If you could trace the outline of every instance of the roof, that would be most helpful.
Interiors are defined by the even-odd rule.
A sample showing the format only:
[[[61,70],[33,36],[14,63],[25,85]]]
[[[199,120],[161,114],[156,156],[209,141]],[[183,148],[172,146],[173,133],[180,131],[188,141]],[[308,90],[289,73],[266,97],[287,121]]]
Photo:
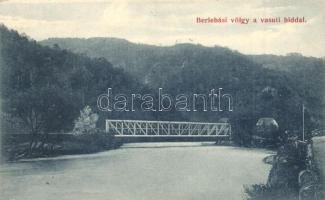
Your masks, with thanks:
[[[257,121],[256,126],[269,126],[273,125],[277,127],[279,127],[279,126],[275,119],[273,118],[261,118]]]

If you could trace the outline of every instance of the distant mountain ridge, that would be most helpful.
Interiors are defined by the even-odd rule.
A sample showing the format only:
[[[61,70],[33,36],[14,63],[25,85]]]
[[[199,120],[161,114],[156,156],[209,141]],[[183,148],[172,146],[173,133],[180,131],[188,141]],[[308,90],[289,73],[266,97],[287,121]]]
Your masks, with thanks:
[[[236,53],[237,51],[222,47],[217,46],[213,47],[208,47],[197,44],[183,43],[185,44],[177,44],[170,46],[160,46],[136,43],[131,42],[125,39],[105,37],[95,37],[87,39],[77,38],[51,38],[41,41],[40,44],[50,46],[52,46],[57,43],[61,48],[70,50],[77,53],[85,54],[92,57],[104,57],[118,67],[122,67],[128,69],[130,63],[124,61],[126,53],[130,62],[135,59],[135,56],[147,55],[148,56],[156,56],[168,50],[176,49],[180,46],[208,48],[209,49],[225,49]],[[280,55],[267,54],[255,55],[245,55],[250,59],[266,68],[286,71],[295,68],[301,68],[301,66],[324,64],[324,58],[306,57],[299,53],[289,53],[284,56]],[[132,64],[137,64],[136,62]],[[159,53],[152,52],[154,51]]]
[[[148,82],[150,74],[154,72],[158,66],[167,68],[170,67],[178,68],[183,67],[197,56],[198,56],[204,52],[213,56],[221,56],[220,59],[223,59],[224,55],[229,55],[233,58],[237,57],[240,59],[248,59],[239,53],[231,50],[227,48],[215,46],[216,47],[207,47],[197,44],[198,45],[185,43],[183,44],[178,44],[171,46],[160,46],[141,44],[135,44],[124,39],[110,38],[91,38],[87,39],[73,38],[51,38],[40,42],[41,45],[52,46],[57,45],[63,49],[67,49],[73,52],[86,55],[92,57],[104,57],[116,67],[120,67],[122,68],[144,82]]]
[[[262,65],[263,67],[271,69],[281,70],[285,71],[296,70],[302,70],[306,67],[312,67],[317,66],[324,65],[324,58],[307,57],[302,55],[303,54],[295,53],[289,53],[284,56],[274,55],[270,54],[258,55],[248,55],[253,61]]]

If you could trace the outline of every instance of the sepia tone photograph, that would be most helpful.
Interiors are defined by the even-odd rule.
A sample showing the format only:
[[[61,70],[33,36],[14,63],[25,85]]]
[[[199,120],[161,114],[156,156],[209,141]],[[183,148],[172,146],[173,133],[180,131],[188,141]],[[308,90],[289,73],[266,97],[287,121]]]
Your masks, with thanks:
[[[0,0],[0,200],[325,200],[325,2],[321,0],[252,0],[248,1],[232,0]]]

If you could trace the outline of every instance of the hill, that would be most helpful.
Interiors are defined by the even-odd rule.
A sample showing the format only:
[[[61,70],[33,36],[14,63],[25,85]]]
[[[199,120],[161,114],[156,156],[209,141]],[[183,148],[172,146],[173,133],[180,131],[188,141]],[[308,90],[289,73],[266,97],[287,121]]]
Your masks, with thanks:
[[[152,88],[164,88],[169,93],[176,95],[182,93],[188,94],[193,92],[206,94],[212,88],[221,88],[232,95],[233,99],[234,112],[195,112],[181,113],[184,118],[192,120],[215,121],[222,117],[228,117],[244,126],[244,124],[250,127],[254,126],[259,117],[274,117],[283,129],[301,131],[302,126],[301,117],[302,104],[306,106],[307,128],[312,129],[323,125],[324,94],[323,90],[325,70],[324,60],[295,54],[290,54],[286,56],[260,55],[245,55],[227,48],[219,47],[206,47],[201,45],[185,44],[180,44],[165,47],[132,43],[125,40],[113,38],[91,38],[87,39],[65,38],[53,38],[41,42],[42,45],[53,46],[57,45],[75,52],[88,55],[92,57],[104,57],[110,61],[116,66],[124,69],[141,82]],[[198,106],[203,106],[201,101]]]
[[[122,68],[145,83],[152,84],[151,78],[152,74],[156,72],[158,68],[166,68],[165,73],[171,67],[178,69],[185,66],[186,64],[191,62],[192,59],[196,59],[195,57],[198,52],[211,51],[217,55],[234,54],[230,49],[220,47],[208,48],[201,45],[184,44],[180,44],[168,47],[164,47],[144,44],[137,44],[126,41],[128,40],[113,38],[91,38],[87,39],[73,38],[51,38],[47,40],[41,41],[40,44],[52,47],[56,45],[63,49],[67,49],[73,52],[90,56],[94,58],[99,57],[104,57],[116,67]],[[157,83],[156,79],[153,83]]]
[[[85,55],[78,55],[67,50],[62,49],[58,47],[51,48],[42,46],[34,40],[20,34],[1,25],[0,28],[0,38],[1,88],[2,116],[6,116],[6,120],[14,120],[11,124],[17,123],[22,124],[33,134],[45,132],[45,133],[71,130],[80,110],[87,105],[89,105],[102,116],[99,126],[103,128],[103,120],[108,117],[113,118],[135,118],[140,115],[144,118],[151,114],[135,112],[131,113],[116,112],[106,113],[97,111],[97,97],[111,87],[123,93],[147,91],[145,87],[121,69],[114,68],[111,63],[102,58],[90,58]]]
[[[298,53],[290,53],[285,56],[280,56],[268,54],[260,55],[249,55],[250,58],[255,62],[260,64],[264,67],[266,68],[280,70],[284,71],[303,70],[307,68],[311,68],[319,66],[324,66],[324,59],[320,58],[310,57],[306,57]]]

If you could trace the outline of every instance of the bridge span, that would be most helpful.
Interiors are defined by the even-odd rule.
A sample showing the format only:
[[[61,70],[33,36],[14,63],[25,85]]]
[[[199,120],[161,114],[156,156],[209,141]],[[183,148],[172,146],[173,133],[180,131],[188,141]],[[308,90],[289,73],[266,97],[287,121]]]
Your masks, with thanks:
[[[131,120],[106,120],[106,132],[110,133],[116,137],[123,137],[150,138],[189,138],[231,138],[231,127],[230,123],[214,123],[192,122],[187,122],[165,121],[153,121]]]

